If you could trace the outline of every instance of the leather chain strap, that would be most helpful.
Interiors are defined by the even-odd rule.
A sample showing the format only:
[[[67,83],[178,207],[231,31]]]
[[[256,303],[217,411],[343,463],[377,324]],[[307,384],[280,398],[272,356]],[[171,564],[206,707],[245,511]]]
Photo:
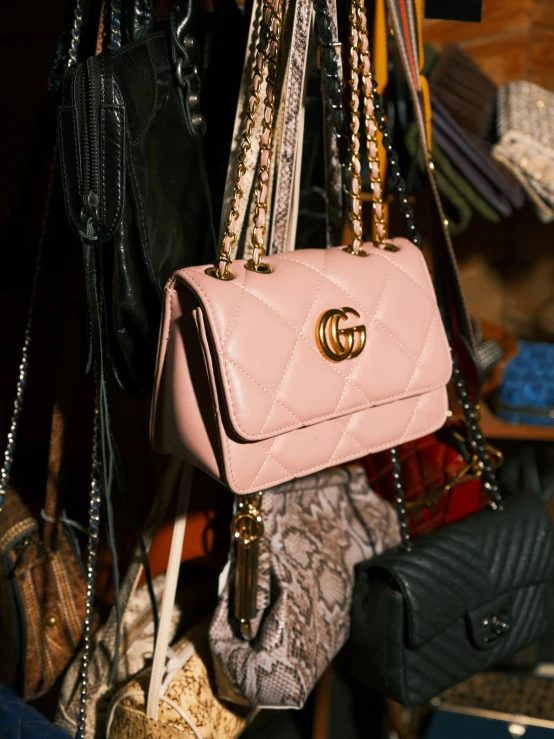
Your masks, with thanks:
[[[281,31],[281,24],[280,13],[282,0],[264,0],[262,12],[261,32],[253,67],[253,77],[246,122],[242,138],[233,193],[230,203],[229,216],[225,224],[225,231],[222,242],[218,261],[214,267],[207,272],[219,279],[228,280],[233,279],[233,275],[229,271],[229,266],[231,262],[231,251],[237,240],[236,228],[239,217],[238,205],[244,194],[242,187],[243,180],[246,173],[246,158],[251,146],[251,137],[255,123],[254,119],[260,100],[260,90],[269,55],[269,34],[268,29],[272,28],[274,38],[279,40]],[[266,92],[267,99],[270,93]]]

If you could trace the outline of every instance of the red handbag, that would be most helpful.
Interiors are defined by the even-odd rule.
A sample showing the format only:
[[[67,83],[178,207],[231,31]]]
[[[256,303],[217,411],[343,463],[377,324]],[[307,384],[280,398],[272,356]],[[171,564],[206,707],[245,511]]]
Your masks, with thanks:
[[[460,422],[449,422],[439,431],[399,446],[397,450],[402,472],[402,482],[404,490],[409,532],[412,537],[427,533],[445,524],[453,522],[480,510],[487,502],[482,493],[481,473],[476,456],[469,453],[465,425]],[[393,504],[395,500],[391,461],[389,452],[381,452],[364,458],[363,462],[366,469],[370,486],[379,494]],[[502,460],[501,452],[489,445],[489,453],[494,464],[498,466]]]

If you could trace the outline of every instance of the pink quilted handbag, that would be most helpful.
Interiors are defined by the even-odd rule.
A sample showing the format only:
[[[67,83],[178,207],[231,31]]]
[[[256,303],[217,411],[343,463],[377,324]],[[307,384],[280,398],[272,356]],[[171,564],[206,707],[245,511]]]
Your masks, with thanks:
[[[451,375],[451,357],[428,270],[420,250],[404,238],[387,240],[384,225],[367,39],[355,30],[351,49],[352,165],[352,223],[355,236],[353,246],[285,252],[264,258],[265,219],[274,110],[274,86],[281,29],[281,0],[267,0],[264,6],[263,29],[256,63],[236,185],[218,263],[177,271],[167,285],[159,348],[150,435],[157,450],[184,458],[225,483],[235,493],[248,494],[432,433],[445,422],[447,407],[446,387]],[[246,153],[266,65],[267,83],[253,234],[253,259],[231,261]],[[360,96],[363,103],[378,242],[363,244],[360,196]]]

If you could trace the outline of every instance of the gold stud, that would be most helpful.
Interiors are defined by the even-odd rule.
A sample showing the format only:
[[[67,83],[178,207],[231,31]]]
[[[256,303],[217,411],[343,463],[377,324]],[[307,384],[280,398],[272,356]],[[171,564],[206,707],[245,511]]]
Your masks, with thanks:
[[[449,225],[449,223],[448,219],[444,219],[443,224],[447,229]]]
[[[430,161],[429,164],[429,168],[433,171],[435,168],[434,162],[432,161]]]
[[[44,620],[44,623],[45,627],[54,627],[57,623],[57,617],[53,614],[49,614],[51,615],[46,616]]]

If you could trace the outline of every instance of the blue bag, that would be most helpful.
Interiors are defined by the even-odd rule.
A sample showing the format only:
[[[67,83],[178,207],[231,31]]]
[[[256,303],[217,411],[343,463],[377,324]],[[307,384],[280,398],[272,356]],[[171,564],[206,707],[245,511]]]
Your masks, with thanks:
[[[68,739],[68,735],[60,728],[50,722],[32,706],[25,704],[23,700],[7,687],[0,684],[0,739]]]
[[[504,373],[502,384],[496,393],[495,410],[497,415],[507,422],[531,425],[554,426],[554,344],[519,341],[519,354],[507,363]]]

